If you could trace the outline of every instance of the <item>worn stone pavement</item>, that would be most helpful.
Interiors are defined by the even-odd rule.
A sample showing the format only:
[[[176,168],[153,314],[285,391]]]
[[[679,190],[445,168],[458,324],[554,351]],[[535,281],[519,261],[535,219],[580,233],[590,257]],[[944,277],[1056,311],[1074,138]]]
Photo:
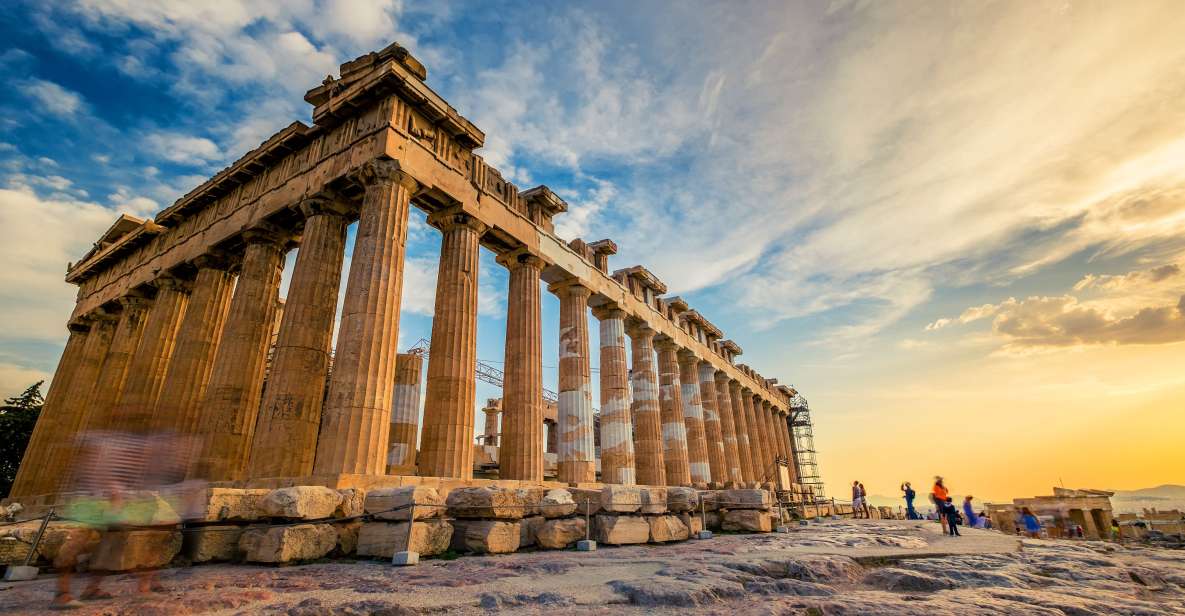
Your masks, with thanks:
[[[548,551],[427,561],[408,569],[372,561],[338,561],[279,568],[243,565],[214,565],[161,571],[166,593],[137,597],[133,576],[123,575],[107,580],[106,588],[117,595],[116,599],[91,603],[75,614],[277,614],[304,616],[328,614],[474,614],[500,611],[516,614],[620,613],[791,614],[1176,614],[1185,613],[1185,552],[1120,546],[1105,543],[1018,539],[989,531],[966,530],[960,539],[941,536],[936,523],[873,520],[815,522],[786,534],[730,535],[663,546],[602,547],[598,552]],[[0,614],[41,613],[53,594],[54,577],[45,575],[33,582],[0,585]]]

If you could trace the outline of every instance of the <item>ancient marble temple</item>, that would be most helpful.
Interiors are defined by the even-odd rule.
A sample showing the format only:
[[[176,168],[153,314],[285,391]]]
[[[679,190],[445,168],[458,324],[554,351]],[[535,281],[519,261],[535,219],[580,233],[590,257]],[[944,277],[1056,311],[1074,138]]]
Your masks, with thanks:
[[[122,215],[81,260],[69,266],[66,281],[78,287],[77,302],[68,320],[68,338],[11,496],[53,495],[66,488],[81,434],[96,431],[185,435],[194,446],[184,469],[189,478],[244,484],[276,478],[299,478],[333,487],[360,476],[409,475],[469,480],[474,470],[478,256],[485,248],[509,271],[505,364],[500,433],[482,436],[497,447],[499,479],[543,481],[545,451],[541,293],[554,293],[560,306],[558,406],[551,417],[559,481],[575,484],[736,485],[772,482],[779,463],[795,456],[787,420],[794,391],[735,361],[742,349],[679,297],[668,297],[662,280],[642,266],[609,268],[617,247],[611,240],[564,242],[553,233],[553,218],[566,212],[566,203],[544,185],[521,191],[475,153],[486,136],[425,84],[427,70],[402,47],[395,45],[342,64],[340,74],[306,93],[314,125],[295,122],[147,221]],[[398,353],[397,340],[410,208],[420,208],[440,234],[441,247],[430,348],[427,357]],[[282,311],[278,293],[287,250],[298,249]],[[592,399],[590,358],[599,352],[599,400]],[[348,271],[343,266],[349,223],[358,226]],[[340,323],[334,322],[344,277]],[[590,309],[600,330],[589,332]]]

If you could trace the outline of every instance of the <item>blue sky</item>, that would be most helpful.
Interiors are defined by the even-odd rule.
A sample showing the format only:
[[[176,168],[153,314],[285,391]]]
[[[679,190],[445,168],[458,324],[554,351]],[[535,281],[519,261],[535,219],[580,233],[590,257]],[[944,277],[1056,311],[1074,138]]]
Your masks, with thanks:
[[[1185,167],[1185,49],[1179,43],[1185,13],[1179,4],[1054,2],[986,3],[425,3],[378,0],[297,2],[86,0],[71,3],[17,2],[0,16],[0,68],[10,85],[0,93],[0,284],[0,390],[14,393],[54,369],[73,292],[61,279],[67,261],[79,258],[119,212],[150,216],[293,120],[310,121],[302,95],[348,59],[398,40],[428,65],[429,84],[489,135],[482,153],[524,189],[545,182],[571,203],[556,225],[561,237],[617,240],[616,267],[643,263],[745,348],[743,361],[802,390],[815,407],[823,471],[833,483],[859,477],[873,490],[891,494],[897,481],[942,472],[994,494],[1045,489],[1059,477],[1098,487],[1134,487],[1182,476],[1185,465],[1162,437],[1094,430],[1129,414],[1185,432],[1185,380],[1175,368],[1184,355]],[[413,221],[401,336],[406,346],[429,333],[437,236],[416,214]],[[501,360],[505,275],[489,253],[483,256],[479,358]],[[1135,452],[1111,470],[1089,459],[1088,452],[1118,438]],[[545,349],[554,354],[556,300],[545,295]],[[874,470],[861,460],[900,457],[900,465]],[[925,446],[936,432],[944,434],[942,452]]]

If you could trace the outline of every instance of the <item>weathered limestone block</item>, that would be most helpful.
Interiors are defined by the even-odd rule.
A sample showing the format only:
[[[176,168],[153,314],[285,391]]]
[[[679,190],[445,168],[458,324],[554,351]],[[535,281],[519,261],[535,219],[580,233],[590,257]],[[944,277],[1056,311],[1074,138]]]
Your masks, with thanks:
[[[716,511],[720,508],[718,504],[722,491],[716,490],[707,490],[705,491],[700,491],[695,500],[695,510],[699,511],[701,501],[703,506],[703,511]]]
[[[358,533],[356,551],[358,556],[390,558],[397,552],[414,551],[423,556],[439,555],[448,549],[454,531],[452,525],[444,520],[431,519],[412,523],[410,541],[409,545],[409,522],[394,523],[384,522],[369,522],[363,523]]]
[[[645,514],[662,514],[667,512],[667,500],[668,488],[664,487],[654,487],[648,486],[638,488],[640,495],[641,506],[639,512]]]
[[[699,502],[698,502],[700,491],[687,487],[667,487],[667,507],[670,512],[675,513],[679,513],[691,511],[699,509]]]
[[[96,530],[80,523],[54,521],[49,524],[38,546],[37,556],[33,561],[53,562],[62,546],[68,543],[75,544],[80,542],[88,547],[80,551],[87,552],[99,543],[100,535]],[[32,544],[42,520],[32,520],[24,523],[0,528],[0,564],[22,564]]]
[[[265,527],[253,527],[244,531],[240,538],[239,547],[244,554],[247,561],[261,563],[286,563],[321,558],[334,549],[338,542],[337,530],[332,524],[300,524],[291,526]]]
[[[656,516],[647,516],[646,519],[649,525],[649,541],[657,543],[688,540],[690,533],[689,529],[678,517],[671,515],[658,515]]]
[[[190,562],[195,563],[230,561],[237,560],[240,554],[238,544],[245,527],[234,525],[219,525],[192,528],[183,534],[183,553]]]
[[[104,533],[90,561],[90,568],[94,570],[107,571],[124,571],[157,568],[168,564],[179,552],[182,546],[181,532],[174,530],[133,530],[129,531],[115,531]]]
[[[678,515],[679,519],[688,529],[691,536],[697,535],[700,531],[704,530],[703,520],[698,513],[682,513]]]
[[[543,516],[550,518],[556,518],[565,517],[573,514],[577,510],[577,505],[570,492],[565,489],[553,489],[546,492],[540,502],[540,510]]]
[[[514,490],[494,487],[460,487],[450,491],[447,498],[448,514],[458,518],[503,519],[517,520],[524,516],[524,506],[523,495]]]
[[[601,511],[602,490],[598,489],[576,488],[568,488],[567,490],[573,499],[577,506],[576,512],[581,515],[595,515]]]
[[[523,504],[523,517],[537,516],[541,514],[541,502],[547,492],[548,491],[541,487],[536,488],[518,488],[515,491],[522,500]]]
[[[745,509],[768,510],[771,504],[770,494],[767,490],[755,489],[734,489],[721,491],[718,496],[719,507],[730,510]]]
[[[331,517],[343,501],[343,495],[335,490],[322,486],[296,486],[273,490],[266,495],[260,503],[265,516],[292,519],[317,520]]]
[[[706,511],[703,518],[707,530],[717,531],[722,529],[723,515],[720,511]]]
[[[364,505],[366,497],[366,491],[356,488],[345,488],[337,491],[342,495],[342,501],[334,511],[333,516],[340,518],[361,516],[364,512]]]
[[[403,487],[372,490],[366,494],[364,505],[365,513],[374,514],[377,519],[406,521],[413,512],[416,520],[435,518],[442,516],[444,500],[435,488],[419,486],[408,486]]]
[[[540,515],[521,519],[520,525],[520,549],[533,546],[537,544],[536,534],[541,525],[548,520],[544,517]]]
[[[586,538],[586,521],[582,518],[568,518],[564,519],[550,519],[543,522],[535,531],[535,538],[537,543],[541,548],[550,549],[564,549]]]
[[[337,544],[335,550],[336,554],[343,555],[349,555],[355,553],[358,540],[358,536],[363,523],[357,519],[349,522],[335,523],[334,526],[338,532]]]
[[[622,513],[631,513],[639,511],[643,504],[643,490],[652,490],[656,488],[643,488],[638,486],[606,485],[601,490],[600,510],[605,512]],[[662,494],[664,508],[665,512],[665,489]],[[652,495],[648,499],[653,500],[656,496]]]
[[[266,517],[262,509],[262,500],[271,490],[261,489],[207,488],[188,493],[184,496],[185,504],[184,509],[189,519],[211,522],[218,521],[251,521]]]
[[[755,509],[734,509],[723,513],[722,529],[726,531],[771,532],[773,527],[773,518],[769,513]]]
[[[484,520],[471,520],[465,519],[453,521],[454,531],[452,536],[451,547],[455,550],[461,552],[486,553],[512,553],[518,549],[521,537],[520,521]]]
[[[597,542],[610,545],[639,544],[648,542],[650,535],[650,527],[646,519],[641,516],[609,515],[602,514],[596,516],[595,529]]]

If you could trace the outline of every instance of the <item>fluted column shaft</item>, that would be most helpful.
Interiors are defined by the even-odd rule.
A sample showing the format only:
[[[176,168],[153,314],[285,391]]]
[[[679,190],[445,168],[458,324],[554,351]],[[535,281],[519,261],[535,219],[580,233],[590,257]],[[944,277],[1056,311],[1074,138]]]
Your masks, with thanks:
[[[709,484],[712,479],[709,461],[698,372],[699,359],[689,352],[679,352],[678,357],[683,416],[686,433],[688,452],[688,464],[692,484]]]
[[[538,257],[525,252],[517,251],[499,257],[499,262],[509,269],[502,416],[502,435],[499,441],[499,478],[542,482],[544,466],[544,445],[542,385],[542,333],[540,279],[543,263]]]
[[[306,476],[312,472],[324,398],[345,246],[348,205],[324,198],[308,199],[301,206],[306,219],[283,313],[251,448],[248,475],[253,478]]]
[[[499,423],[500,423],[499,416],[502,410],[495,408],[486,408],[482,411],[486,414],[483,429],[482,445],[498,446],[499,442],[498,436],[500,432]]]
[[[90,331],[89,321],[69,324],[69,336],[44,399],[44,403],[25,451],[10,494],[13,497],[36,495],[38,477],[45,466],[45,460],[49,452],[49,444],[55,437],[54,433],[62,408],[62,401],[71,385],[74,373],[82,357],[87,337]]]
[[[672,341],[664,339],[656,343],[659,371],[659,402],[662,425],[663,453],[665,473],[665,486],[683,486],[690,485],[691,479],[688,457],[687,432],[683,417],[683,409],[677,352],[678,348]]]
[[[284,258],[283,240],[274,234],[250,231],[246,237],[247,243],[241,271],[232,298],[227,319],[216,352],[209,383],[201,403],[198,431],[202,448],[196,463],[191,468],[191,476],[212,481],[240,480],[244,477],[259,407],[268,351],[274,326],[278,295]]]
[[[448,211],[433,214],[428,221],[441,230],[442,236],[430,349],[420,469],[421,475],[468,479],[472,477],[476,390],[476,338],[477,334],[479,241],[485,227],[480,221],[462,212]]]
[[[124,391],[130,364],[141,339],[152,302],[140,296],[124,296],[120,301],[122,308],[117,326],[95,389],[95,395],[83,423],[84,430],[89,431],[107,430],[112,427],[114,407]]]
[[[73,470],[73,452],[77,444],[80,429],[91,400],[118,321],[116,317],[100,313],[93,321],[83,351],[82,357],[74,373],[59,416],[60,420],[54,431],[55,437],[49,444],[49,452],[38,482],[37,493],[46,494],[69,488],[69,477]]]
[[[747,388],[742,388],[742,407],[744,411],[749,438],[750,450],[750,460],[755,482],[765,482],[767,469],[766,458],[762,434],[765,430],[764,425],[759,419],[754,403],[752,391]]]
[[[765,427],[763,434],[766,449],[767,463],[766,461],[767,468],[771,467],[779,456],[779,448],[774,430],[772,411],[771,406],[769,402],[758,398],[754,402]],[[771,479],[775,478],[771,474]]]
[[[189,286],[184,282],[172,277],[162,277],[156,281],[158,292],[149,311],[140,342],[128,368],[124,390],[113,412],[112,428],[126,431],[141,432],[149,430],[153,411],[161,394],[168,366],[172,358],[177,336],[189,300]]]
[[[595,481],[595,448],[590,376],[589,340],[587,320],[589,289],[577,284],[559,284],[549,288],[560,300],[558,437],[558,480],[562,482],[579,483]]]
[[[641,485],[654,486],[666,485],[659,391],[653,344],[654,330],[644,326],[630,327],[632,366],[631,388],[633,393],[631,408],[633,419],[637,483]]]
[[[197,429],[200,403],[208,385],[216,352],[229,309],[235,278],[229,271],[227,263],[208,257],[203,257],[194,263],[198,268],[191,295],[178,331],[175,348],[162,387],[164,394],[158,398],[151,423],[152,430],[194,433]]]
[[[389,439],[389,450],[387,462],[387,475],[414,474],[416,465],[418,422],[420,406],[420,392],[423,358],[418,352],[397,355]]]
[[[734,421],[734,415],[729,388],[729,380],[727,374],[722,371],[718,371],[714,373],[715,391],[724,447],[724,461],[727,471],[725,480],[739,483],[744,481],[738,447],[737,427]]]
[[[729,474],[725,462],[725,448],[720,418],[716,396],[715,377],[715,370],[710,363],[701,360],[697,364],[698,384],[703,414],[704,431],[710,472],[712,481],[721,484],[729,480]]]
[[[744,395],[738,381],[729,380],[729,393],[732,409],[734,424],[736,431],[738,454],[743,480],[747,482],[757,481],[753,466],[753,442],[750,438],[750,428],[744,402]]]
[[[397,350],[399,318],[410,197],[416,183],[400,171],[396,161],[383,160],[366,163],[356,177],[365,187],[342,312],[328,395],[322,414],[314,468],[314,474],[380,474],[385,471],[389,446],[389,427]]]
[[[600,422],[601,444],[600,453],[602,482],[612,484],[635,485],[636,479],[633,431],[629,395],[629,374],[626,353],[624,311],[614,308],[594,310],[594,315],[599,319],[600,349],[599,361],[600,371]]]

